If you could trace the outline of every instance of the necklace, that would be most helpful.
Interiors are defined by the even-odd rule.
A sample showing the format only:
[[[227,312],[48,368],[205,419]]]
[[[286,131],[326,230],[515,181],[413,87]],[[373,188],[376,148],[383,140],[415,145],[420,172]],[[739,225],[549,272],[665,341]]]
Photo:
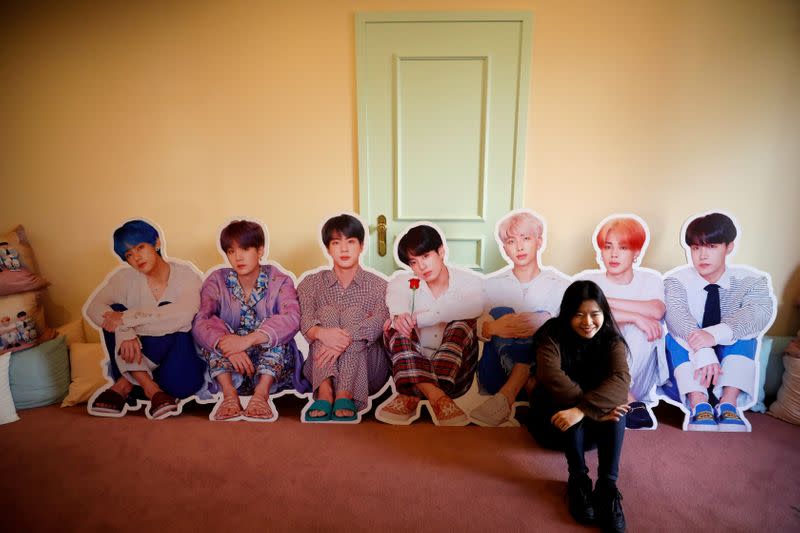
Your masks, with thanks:
[[[166,287],[166,282],[151,282],[148,278],[148,286],[152,294],[156,300],[159,300]]]
[[[150,288],[151,293],[156,301],[159,301],[168,284],[170,270],[168,268],[166,277],[163,279],[159,279],[155,277],[147,277],[146,279],[149,290]]]

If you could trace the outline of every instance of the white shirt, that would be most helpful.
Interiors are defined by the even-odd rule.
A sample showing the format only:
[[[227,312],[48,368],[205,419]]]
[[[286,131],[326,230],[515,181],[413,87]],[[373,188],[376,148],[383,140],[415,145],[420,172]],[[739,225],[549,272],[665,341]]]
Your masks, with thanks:
[[[115,353],[118,353],[120,344],[124,341],[135,338],[140,335],[151,336],[159,336],[171,333],[191,331],[192,321],[200,306],[200,292],[202,281],[200,274],[188,265],[168,260],[170,272],[165,291],[158,302],[154,297],[147,284],[146,276],[132,268],[126,267],[115,271],[96,292],[87,305],[85,312],[88,319],[98,327],[102,327],[104,313],[111,310],[111,304],[123,304],[127,309],[122,315],[122,324],[116,331],[116,342]],[[170,305],[158,306],[162,302],[170,302]]]
[[[551,268],[543,268],[539,274],[529,282],[521,283],[514,274],[510,265],[486,278],[484,283],[485,297],[485,312],[497,307],[511,307],[515,313],[528,312],[547,312],[553,317],[558,316],[564,292],[570,283],[570,279],[565,275]]]
[[[482,279],[477,273],[446,265],[449,273],[449,284],[447,290],[437,298],[433,296],[426,282],[421,279],[419,288],[415,292],[410,289],[409,280],[415,276],[409,272],[400,272],[394,275],[388,284],[386,302],[392,316],[411,312],[412,296],[419,330],[420,340],[426,356],[430,356],[441,344],[443,333],[447,323],[457,320],[473,319],[480,316],[484,308]]]
[[[657,300],[664,302],[664,285],[661,276],[655,272],[634,268],[633,273],[633,278],[629,284],[617,284],[610,280],[603,271],[588,271],[580,274],[578,278],[595,282],[601,289],[607,298],[613,298],[638,301]],[[647,335],[634,324],[630,323],[620,324],[620,330],[630,350],[632,357],[639,358],[650,356],[654,348],[659,348],[659,356],[663,348],[663,337],[652,342],[647,340]],[[663,365],[659,364],[659,369],[663,368]]]

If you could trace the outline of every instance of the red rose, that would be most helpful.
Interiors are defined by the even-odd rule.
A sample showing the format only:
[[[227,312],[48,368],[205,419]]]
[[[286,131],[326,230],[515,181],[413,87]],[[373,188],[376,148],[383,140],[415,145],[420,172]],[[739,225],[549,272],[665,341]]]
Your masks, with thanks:
[[[415,278],[411,278],[409,281],[409,285],[412,290],[415,290],[419,288],[420,283],[420,279]]]

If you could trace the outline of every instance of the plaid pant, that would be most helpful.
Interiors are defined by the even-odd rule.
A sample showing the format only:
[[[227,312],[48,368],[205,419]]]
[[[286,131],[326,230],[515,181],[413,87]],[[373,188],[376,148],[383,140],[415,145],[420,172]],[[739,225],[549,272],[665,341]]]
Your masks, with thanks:
[[[431,356],[427,357],[424,353],[416,331],[408,339],[391,327],[384,335],[384,343],[390,356],[394,382],[399,393],[412,396],[423,397],[415,385],[422,383],[430,383],[439,387],[452,399],[464,394],[471,387],[478,360],[478,344],[476,334],[477,320],[471,319],[449,322],[444,331],[441,344]]]

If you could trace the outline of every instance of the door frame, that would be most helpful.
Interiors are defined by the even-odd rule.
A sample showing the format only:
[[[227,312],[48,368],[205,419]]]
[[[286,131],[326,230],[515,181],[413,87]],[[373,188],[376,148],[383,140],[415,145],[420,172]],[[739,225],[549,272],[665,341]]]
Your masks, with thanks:
[[[521,24],[519,62],[519,74],[514,139],[514,157],[512,169],[512,209],[521,208],[523,203],[528,105],[532,51],[532,13],[527,11],[488,11],[484,12],[468,11],[455,11],[451,12],[363,12],[355,14],[356,76],[358,158],[358,184],[359,190],[357,212],[367,221],[369,234],[376,229],[375,221],[366,218],[365,208],[368,204],[369,194],[368,156],[367,147],[368,133],[366,129],[367,120],[366,97],[364,93],[366,85],[366,29],[369,24],[377,24],[391,22],[423,22],[427,21],[466,22],[472,21],[489,22],[517,22]]]

